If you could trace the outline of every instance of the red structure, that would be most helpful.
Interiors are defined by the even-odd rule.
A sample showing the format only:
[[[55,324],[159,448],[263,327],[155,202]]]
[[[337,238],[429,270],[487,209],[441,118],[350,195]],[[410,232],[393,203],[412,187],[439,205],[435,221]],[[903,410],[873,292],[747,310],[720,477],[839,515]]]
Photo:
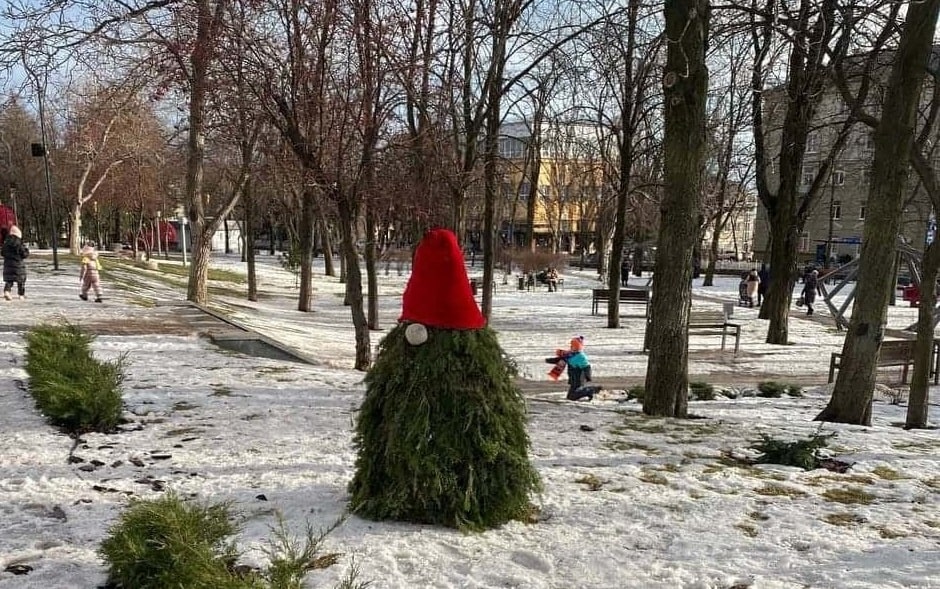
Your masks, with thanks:
[[[0,205],[0,241],[6,238],[11,227],[17,224],[17,221],[15,213],[10,207]]]
[[[170,221],[161,220],[159,223],[159,232],[156,224],[151,224],[144,227],[137,233],[137,244],[139,248],[153,250],[157,249],[157,240],[159,235],[160,244],[160,248],[169,246],[172,250],[176,245],[178,240],[177,231],[174,225]]]
[[[915,307],[919,306],[920,298],[919,288],[915,285],[912,284],[903,288],[903,300],[909,301],[911,307]]]

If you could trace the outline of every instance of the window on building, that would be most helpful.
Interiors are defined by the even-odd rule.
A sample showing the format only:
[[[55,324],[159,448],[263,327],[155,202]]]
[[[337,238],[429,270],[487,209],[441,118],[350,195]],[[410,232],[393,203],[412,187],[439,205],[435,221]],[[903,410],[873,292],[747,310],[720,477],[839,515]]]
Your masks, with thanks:
[[[524,153],[524,143],[517,138],[511,137],[502,137],[499,141],[499,155],[504,158],[509,159],[517,159],[523,157]]]
[[[809,233],[804,231],[800,236],[800,240],[799,245],[800,252],[804,253],[809,251],[810,244]]]
[[[832,202],[831,207],[831,215],[833,220],[837,220],[841,219],[841,201],[836,200]]]
[[[810,186],[815,178],[816,174],[816,168],[813,166],[804,166],[802,170],[801,185],[806,187]]]
[[[865,205],[861,205],[859,211],[859,220],[865,220],[867,207]]]
[[[837,170],[832,173],[832,183],[837,186],[841,186],[844,185],[845,179],[845,175],[844,171]]]
[[[806,145],[806,153],[818,153],[820,145],[818,133],[812,132],[807,136]]]

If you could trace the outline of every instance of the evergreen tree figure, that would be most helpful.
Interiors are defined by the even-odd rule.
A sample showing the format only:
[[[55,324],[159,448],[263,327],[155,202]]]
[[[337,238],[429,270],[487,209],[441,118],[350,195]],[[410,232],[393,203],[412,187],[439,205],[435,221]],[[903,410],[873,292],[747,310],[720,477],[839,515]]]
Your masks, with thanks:
[[[367,390],[357,421],[354,442],[358,452],[355,475],[350,484],[352,512],[370,519],[426,523],[473,530],[487,529],[530,515],[529,493],[540,490],[539,478],[528,457],[529,444],[524,398],[513,380],[515,369],[500,347],[494,332],[487,325],[472,295],[463,260],[455,235],[447,229],[431,230],[416,249],[412,275],[404,293],[402,314],[397,325],[381,342],[375,364],[365,378]]]

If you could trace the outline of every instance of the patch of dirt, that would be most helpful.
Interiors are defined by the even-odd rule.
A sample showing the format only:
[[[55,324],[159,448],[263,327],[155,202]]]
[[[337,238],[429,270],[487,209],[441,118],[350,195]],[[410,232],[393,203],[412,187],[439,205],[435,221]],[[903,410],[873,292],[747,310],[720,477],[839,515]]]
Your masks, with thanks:
[[[110,321],[102,321],[82,323],[82,328],[95,335],[143,335],[152,334],[190,336],[197,332],[190,325],[178,318],[171,316],[158,318],[139,318],[129,317],[125,319]]]

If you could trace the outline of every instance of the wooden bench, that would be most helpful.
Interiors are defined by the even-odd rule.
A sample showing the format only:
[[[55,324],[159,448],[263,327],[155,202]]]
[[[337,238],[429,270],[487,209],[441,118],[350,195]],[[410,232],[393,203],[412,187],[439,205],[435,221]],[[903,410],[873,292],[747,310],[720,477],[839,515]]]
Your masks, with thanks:
[[[649,318],[649,311],[650,291],[645,289],[619,289],[619,301],[621,304],[634,305],[644,305],[644,316]],[[610,299],[610,289],[592,289],[592,315],[598,314],[599,307],[600,303],[607,303]]]
[[[913,357],[915,344],[915,340],[886,340],[882,342],[877,364],[877,368],[902,366],[902,375],[901,384],[906,384],[909,368],[914,362]],[[933,377],[935,385],[940,384],[940,371],[937,366],[940,362],[940,340],[934,340],[933,345],[931,364],[929,375]],[[842,352],[833,352],[831,355],[828,382],[832,383],[835,379],[835,371],[841,369]]]
[[[728,335],[734,335],[734,355],[739,352],[740,333],[741,325],[729,321],[723,310],[709,311],[692,310],[690,314],[688,328],[689,334],[704,335],[721,335],[721,349],[725,350]],[[644,337],[644,352],[649,349],[648,337]],[[649,320],[647,326],[647,336],[649,332]]]
[[[694,332],[698,335],[721,335],[721,349],[724,350],[726,346],[726,341],[729,334],[734,336],[734,352],[735,356],[739,352],[740,333],[741,325],[739,324],[730,322],[724,311],[720,310],[714,311],[699,311],[693,310],[690,314],[688,329],[690,333]]]

